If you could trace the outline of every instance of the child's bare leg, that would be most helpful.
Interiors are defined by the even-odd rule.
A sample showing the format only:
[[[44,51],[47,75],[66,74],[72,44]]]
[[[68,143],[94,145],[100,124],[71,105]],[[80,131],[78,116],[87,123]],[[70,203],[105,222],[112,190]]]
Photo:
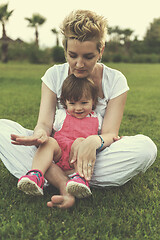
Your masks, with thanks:
[[[18,188],[19,189],[27,194],[36,195],[43,195],[44,176],[43,176],[52,163],[53,162],[53,158],[56,162],[61,156],[61,150],[58,144],[55,139],[51,138],[48,138],[48,141],[41,145],[39,147],[37,151],[33,160],[32,169],[19,179],[17,186]]]
[[[39,146],[39,147],[34,157],[32,165],[32,169],[36,169],[40,170],[44,175],[45,173],[50,166],[53,160],[56,161],[61,157],[61,150],[57,142],[54,138],[49,137],[47,142],[46,142]]]
[[[53,207],[64,208],[69,208],[73,206],[75,202],[75,197],[67,193],[66,188],[66,184],[69,179],[68,178],[65,173],[60,167],[53,163],[52,163],[50,167],[47,171],[45,175],[45,178],[54,186],[60,191],[60,195],[55,195],[51,197],[51,202],[50,200],[47,204],[48,207]]]

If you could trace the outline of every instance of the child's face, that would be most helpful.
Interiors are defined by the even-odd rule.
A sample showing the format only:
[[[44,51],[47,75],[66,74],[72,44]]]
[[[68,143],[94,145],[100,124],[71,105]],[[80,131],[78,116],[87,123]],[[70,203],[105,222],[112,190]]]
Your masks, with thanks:
[[[91,99],[87,99],[84,97],[82,98],[78,101],[70,101],[66,100],[66,104],[68,113],[73,116],[80,119],[85,117],[90,113],[92,112],[93,102],[93,100]]]

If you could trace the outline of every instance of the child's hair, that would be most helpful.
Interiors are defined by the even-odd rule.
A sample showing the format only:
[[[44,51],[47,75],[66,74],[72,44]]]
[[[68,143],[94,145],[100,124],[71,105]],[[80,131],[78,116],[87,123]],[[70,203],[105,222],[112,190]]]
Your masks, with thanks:
[[[93,81],[87,78],[78,78],[73,74],[71,74],[65,79],[62,86],[62,90],[60,100],[61,104],[66,108],[66,100],[71,101],[78,101],[83,97],[85,97],[87,99],[92,99],[93,101],[93,111],[95,108],[96,104],[98,100],[98,88],[94,83]]]
[[[107,21],[104,17],[99,15],[94,12],[87,10],[75,10],[77,11],[72,11],[64,20],[60,28],[62,33],[64,37],[63,40],[63,44],[65,52],[67,51],[67,41],[69,38],[76,39],[80,41],[86,41],[93,40],[97,41],[97,48],[100,53],[101,50],[105,45],[107,30]]]

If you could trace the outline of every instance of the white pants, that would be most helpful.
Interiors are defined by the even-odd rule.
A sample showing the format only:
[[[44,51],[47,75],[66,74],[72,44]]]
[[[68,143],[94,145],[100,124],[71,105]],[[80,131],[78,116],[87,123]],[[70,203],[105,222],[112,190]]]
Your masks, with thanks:
[[[99,153],[97,155],[94,171],[90,184],[92,186],[99,186],[103,187],[108,186],[119,186],[124,184],[140,172],[144,172],[152,165],[156,158],[157,154],[157,150],[156,146],[150,138],[146,136],[142,135],[137,135],[135,136],[124,137],[120,140],[115,142],[105,149]],[[15,177],[19,178],[31,169],[33,157],[37,149],[35,146],[19,146],[11,144],[10,134],[14,134],[18,135],[27,136],[32,135],[33,131],[24,128],[17,123],[9,120],[1,119],[0,122],[0,158],[3,162],[6,167]]]

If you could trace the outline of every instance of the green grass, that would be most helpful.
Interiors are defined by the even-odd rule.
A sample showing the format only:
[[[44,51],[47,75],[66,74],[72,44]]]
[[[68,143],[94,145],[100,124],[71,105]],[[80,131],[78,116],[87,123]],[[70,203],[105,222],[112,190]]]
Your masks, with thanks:
[[[10,239],[31,240],[48,240],[52,239],[61,240],[84,240],[90,239],[105,240],[122,240],[126,239],[139,240],[147,239],[152,240],[160,240],[160,224],[159,220],[160,212],[160,178],[159,155],[156,161],[145,174],[140,174],[125,185],[117,188],[92,189],[93,195],[90,199],[78,200],[73,208],[65,210],[47,208],[46,203],[52,195],[58,193],[56,189],[52,187],[46,189],[44,197],[36,197],[28,196],[18,191],[16,187],[17,179],[10,174],[4,166],[0,161],[0,174],[1,178],[0,191],[0,240],[6,240]],[[160,134],[160,123],[159,119],[160,115],[160,65],[156,64],[152,65],[146,64],[126,64],[108,64],[108,66],[118,69],[127,77],[130,88],[122,124],[120,130],[120,135],[134,135],[140,133],[147,135],[152,138],[158,146]],[[33,129],[36,124],[39,106],[40,97],[41,77],[49,66],[45,65],[36,65],[13,63],[5,65],[0,64],[0,118],[6,118],[14,120],[26,127]]]

